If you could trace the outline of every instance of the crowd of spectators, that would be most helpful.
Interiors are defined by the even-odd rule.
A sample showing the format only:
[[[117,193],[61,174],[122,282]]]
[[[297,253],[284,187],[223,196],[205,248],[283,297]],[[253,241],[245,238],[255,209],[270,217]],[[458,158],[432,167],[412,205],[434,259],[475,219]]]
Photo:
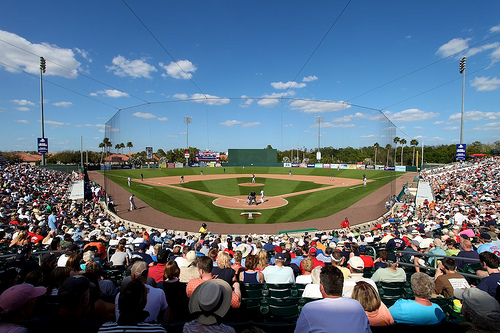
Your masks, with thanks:
[[[435,197],[417,206],[414,200],[399,203],[374,228],[362,230],[355,225],[321,232],[289,235],[213,235],[205,224],[201,233],[149,228],[127,229],[124,223],[106,211],[113,203],[98,184],[86,181],[84,202],[68,200],[73,175],[26,165],[1,165],[0,254],[9,255],[0,262],[0,331],[10,330],[17,332],[74,328],[78,332],[115,332],[131,326],[146,332],[164,332],[163,323],[184,322],[184,332],[235,332],[222,321],[242,306],[242,287],[246,284],[304,284],[303,298],[317,299],[304,305],[296,326],[296,332],[307,332],[317,329],[369,331],[371,327],[400,323],[426,325],[437,324],[445,319],[444,311],[429,299],[436,297],[454,297],[462,300],[463,314],[473,328],[495,330],[500,326],[499,286],[500,276],[499,267],[500,245],[498,228],[500,169],[500,160],[491,158],[420,172],[420,180],[431,182]],[[386,307],[379,294],[379,283],[409,283],[414,298],[401,299]],[[464,266],[480,277],[472,281],[462,275]]]

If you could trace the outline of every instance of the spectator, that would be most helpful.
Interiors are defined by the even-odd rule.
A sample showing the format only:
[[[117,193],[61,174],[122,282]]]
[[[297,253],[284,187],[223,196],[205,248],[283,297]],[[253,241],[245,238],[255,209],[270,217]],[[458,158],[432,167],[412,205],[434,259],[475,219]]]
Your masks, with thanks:
[[[257,252],[258,263],[256,269],[258,271],[262,271],[267,267],[270,265],[269,262],[268,254],[266,250],[262,248],[263,249],[259,249]]]
[[[363,308],[359,302],[354,300],[342,297],[343,283],[343,274],[338,268],[331,266],[321,268],[320,279],[320,289],[324,299],[307,303],[303,308],[297,321],[295,329],[295,333],[316,332],[371,332],[368,319]]]
[[[332,258],[331,262],[332,266],[334,266],[340,269],[343,274],[344,278],[344,280],[349,279],[350,271],[348,268],[343,266],[345,258],[339,251],[334,251],[331,256]]]
[[[189,301],[189,310],[192,316],[196,318],[195,320],[185,323],[183,330],[184,333],[206,332],[212,332],[235,333],[235,330],[231,327],[220,323],[222,319],[226,314],[231,306],[232,296],[232,291],[231,287],[226,281],[218,279],[211,279],[198,285],[193,292]]]
[[[296,283],[301,284],[307,284],[312,283],[311,272],[312,271],[314,267],[314,263],[312,259],[311,258],[307,258],[302,261],[302,266],[304,270],[304,274],[297,276],[296,281]]]
[[[370,279],[363,277],[364,263],[362,259],[357,256],[354,256],[349,259],[348,263],[350,271],[349,279],[344,281],[344,288],[342,296],[345,297],[350,298],[354,287],[357,281],[364,281],[370,284],[377,289],[377,287],[374,281]]]
[[[154,279],[156,283],[163,281],[166,263],[170,254],[170,250],[163,249],[159,249],[157,255],[157,261],[156,265],[150,267],[148,271],[148,277],[150,277]]]
[[[247,257],[250,251],[245,252],[245,256],[243,258],[243,254],[240,250],[236,250],[234,253],[234,262],[231,266],[231,268],[235,271],[235,275],[238,282],[239,279],[240,273],[241,272],[247,269],[242,265],[242,260]],[[251,247],[244,247],[248,249]]]
[[[188,297],[191,297],[195,289],[201,284],[206,281],[213,279],[212,273],[213,267],[213,263],[211,258],[203,256],[198,258],[197,262],[197,266],[199,273],[199,277],[189,281],[186,287],[186,293]],[[233,291],[231,301],[231,307],[236,308],[240,308],[241,297],[240,286],[237,282],[233,284]]]
[[[468,332],[498,332],[498,328],[500,327],[500,306],[497,300],[486,292],[477,288],[470,288],[463,290],[457,289],[455,295],[458,298],[462,300],[462,313],[469,323],[461,324],[464,326],[469,326]]]
[[[183,263],[180,267],[180,281],[184,283],[188,283],[191,279],[199,277],[199,273],[196,263],[197,265],[197,257],[196,252],[192,250],[193,251],[189,251],[186,255],[186,258]]]
[[[144,321],[148,318],[149,314],[145,309],[148,298],[148,293],[145,285],[138,280],[133,280],[122,290],[118,299],[118,311],[120,314],[116,322],[108,322],[102,325],[99,332],[122,332],[134,330],[142,332],[149,332],[166,333],[166,331],[161,325],[148,323]]]
[[[146,251],[149,247],[149,244],[144,242],[139,244],[136,251],[132,253],[132,256],[138,256],[150,266],[154,265],[154,261],[150,255],[146,253]]]
[[[184,283],[181,283],[179,279],[180,271],[176,261],[171,260],[166,263],[164,273],[163,281],[156,286],[164,291],[170,313],[169,321],[188,321],[188,298],[186,294],[186,287]]]
[[[378,257],[374,262],[374,267],[378,269],[381,268],[386,268],[387,266],[387,258],[388,254],[387,251],[383,250],[382,250],[378,253]]]
[[[358,301],[362,305],[369,320],[370,326],[384,326],[393,324],[394,322],[393,318],[385,304],[381,301],[380,297],[377,291],[373,286],[368,283],[364,281],[358,281],[353,289],[352,298]]]
[[[457,258],[455,259],[457,268],[461,268],[466,264],[471,263],[471,261],[467,261],[459,259],[460,257],[467,258],[475,259],[479,259],[479,255],[477,251],[473,250],[471,241],[462,238],[461,243],[461,251],[457,254]]]
[[[415,296],[415,300],[405,299],[398,299],[394,305],[389,308],[389,310],[395,322],[400,323],[419,325],[433,325],[439,323],[445,319],[445,314],[439,306],[430,302],[430,299],[434,291],[434,280],[425,273],[417,272],[411,276],[411,287]]]
[[[455,247],[457,243],[454,239],[450,238],[445,241],[445,242],[448,249],[445,251],[447,256],[455,256],[461,251]]]
[[[216,261],[218,266],[213,268],[212,273],[213,276],[219,279],[223,279],[231,285],[235,281],[237,280],[235,272],[231,267],[231,259],[228,253],[223,251],[219,251],[217,257]]]
[[[110,264],[114,266],[128,266],[129,264],[129,258],[124,244],[118,244],[115,253],[111,256],[110,260]]]
[[[27,329],[21,326],[22,321],[26,319],[31,314],[35,304],[36,299],[46,293],[46,289],[43,287],[35,287],[29,284],[19,284],[11,287],[4,291],[0,296],[0,332],[27,333]]]
[[[147,286],[147,303],[144,309],[150,314],[144,321],[149,323],[165,321],[165,315],[167,312],[168,305],[163,290],[153,287],[148,284],[146,284],[148,275],[148,264],[144,261],[136,261],[131,268],[131,280],[138,280]],[[120,311],[118,302],[120,298],[120,293],[117,293],[115,300],[115,314],[116,318],[120,318]]]
[[[257,261],[258,259],[256,255],[248,254],[245,261],[245,266],[246,270],[240,272],[240,274],[239,281],[243,283],[264,283],[264,277],[263,273],[255,270],[257,265]]]
[[[372,257],[367,255],[368,249],[366,245],[362,245],[360,246],[359,247],[359,257],[363,260],[365,269],[366,268],[373,268],[374,266],[374,261]]]
[[[394,261],[387,260],[387,268],[380,268],[372,275],[371,279],[376,282],[406,282],[406,275],[405,271],[401,268],[399,268],[397,262],[392,262]]]
[[[302,297],[307,298],[315,298],[319,299],[324,297],[323,296],[320,289],[320,279],[321,267],[317,265],[312,271],[310,275],[311,277],[311,281],[312,283],[306,285],[303,292]]]
[[[499,259],[496,255],[490,252],[482,252],[479,256],[480,262],[482,267],[486,269],[488,276],[482,279],[477,288],[486,292],[490,295],[495,298],[497,293],[497,289],[500,282]]]
[[[454,294],[454,289],[462,289],[470,287],[465,277],[455,272],[456,267],[454,259],[450,258],[444,258],[439,264],[438,268],[436,271],[434,279],[435,279],[435,290],[436,294],[441,295],[445,297],[452,297]]]
[[[262,272],[263,273],[265,282],[270,283],[295,283],[295,277],[293,271],[291,267],[284,266],[285,259],[285,253],[280,252],[275,255],[275,265],[273,266],[271,265],[265,268]]]

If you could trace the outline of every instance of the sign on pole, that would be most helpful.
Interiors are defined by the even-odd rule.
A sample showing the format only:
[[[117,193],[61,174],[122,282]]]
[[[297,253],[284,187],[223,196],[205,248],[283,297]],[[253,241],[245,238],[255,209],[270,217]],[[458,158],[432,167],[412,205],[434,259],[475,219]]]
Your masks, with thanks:
[[[38,152],[40,154],[47,154],[48,152],[48,138],[37,138],[37,142]]]
[[[457,144],[456,147],[456,160],[466,160],[466,144]]]
[[[150,160],[152,159],[153,155],[153,147],[146,147],[146,151],[147,159]]]

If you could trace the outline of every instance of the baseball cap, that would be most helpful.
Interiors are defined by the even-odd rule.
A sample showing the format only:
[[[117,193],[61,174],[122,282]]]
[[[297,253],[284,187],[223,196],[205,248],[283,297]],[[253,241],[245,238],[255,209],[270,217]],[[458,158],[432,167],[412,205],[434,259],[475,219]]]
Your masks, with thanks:
[[[315,248],[310,248],[309,252],[307,253],[311,256],[316,256],[317,254],[317,249]]]
[[[358,256],[354,256],[349,259],[348,264],[350,266],[354,269],[360,269],[358,270],[364,269],[364,263],[362,259]]]
[[[144,261],[138,261],[134,263],[131,269],[131,273],[137,276],[147,276],[148,272],[148,264]]]
[[[140,243],[138,247],[139,249],[140,250],[144,250],[148,248],[150,246],[146,243],[141,243],[141,245]]]
[[[19,284],[11,287],[4,291],[0,296],[0,306],[4,311],[8,313],[12,311],[15,311],[21,308],[31,300],[45,294],[47,288],[43,287],[35,287],[30,284]]]
[[[280,253],[276,253],[275,258],[275,260],[281,260],[285,261],[286,259],[285,254],[282,252],[278,252]]]
[[[89,279],[82,275],[75,275],[65,280],[58,290],[58,297],[66,300],[69,302],[72,300],[78,299],[80,297],[88,290],[92,287],[96,286],[92,283],[91,283]]]
[[[481,233],[479,237],[486,240],[491,240],[491,236],[487,233]]]

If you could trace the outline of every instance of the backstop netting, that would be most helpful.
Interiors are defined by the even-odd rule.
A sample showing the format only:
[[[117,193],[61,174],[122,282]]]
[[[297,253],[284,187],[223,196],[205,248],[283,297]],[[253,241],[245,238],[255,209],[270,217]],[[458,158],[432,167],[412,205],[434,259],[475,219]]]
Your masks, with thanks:
[[[150,146],[154,154],[160,149],[164,151],[178,150],[182,153],[176,162],[171,155],[167,163],[185,163],[184,152],[187,148],[229,153],[229,165],[258,165],[268,163],[316,163],[308,160],[308,154],[319,149],[322,153],[322,163],[371,165],[375,169],[383,168],[387,165],[394,166],[397,159],[394,142],[397,132],[397,128],[381,111],[371,108],[353,105],[342,102],[284,98],[218,98],[207,96],[197,98],[148,103],[121,109],[105,124],[104,137],[110,140],[105,155],[143,152]],[[105,170],[105,186],[107,191],[111,190],[107,175],[108,171],[117,161],[107,160]],[[392,186],[380,200],[384,202],[399,191]],[[251,156],[241,154],[241,149],[258,152]],[[353,154],[354,147],[363,152],[363,157]],[[387,177],[395,177],[394,172],[387,172]],[[279,158],[272,161],[271,156],[277,154]],[[127,148],[127,143],[132,143],[133,147]]]

